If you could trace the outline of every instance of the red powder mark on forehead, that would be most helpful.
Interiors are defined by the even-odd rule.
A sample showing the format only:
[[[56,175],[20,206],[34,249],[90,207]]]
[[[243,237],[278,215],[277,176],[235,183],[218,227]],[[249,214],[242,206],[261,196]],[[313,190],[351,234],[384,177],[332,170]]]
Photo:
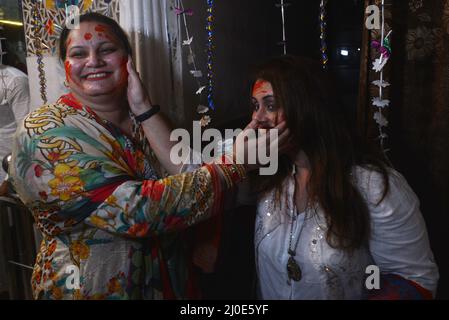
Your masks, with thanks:
[[[90,40],[92,38],[92,34],[91,33],[87,33],[84,35],[84,39],[86,40]]]
[[[105,37],[105,35],[104,34],[108,29],[108,27],[104,25],[99,24],[95,26],[95,30],[98,34],[99,37]],[[107,37],[105,38],[108,38],[108,40],[111,40]]]
[[[114,42],[114,41],[113,37],[106,33],[107,34],[103,34],[104,37],[108,40],[112,42]]]
[[[254,85],[253,90],[253,94],[255,94],[259,92],[263,93],[267,93],[267,91],[266,90],[260,91],[262,88],[267,82],[263,80],[258,80]]]
[[[71,44],[72,40],[72,38],[68,38],[66,43],[66,47],[67,47]]]
[[[107,30],[107,26],[99,24],[95,26],[95,31],[100,32],[105,32]]]

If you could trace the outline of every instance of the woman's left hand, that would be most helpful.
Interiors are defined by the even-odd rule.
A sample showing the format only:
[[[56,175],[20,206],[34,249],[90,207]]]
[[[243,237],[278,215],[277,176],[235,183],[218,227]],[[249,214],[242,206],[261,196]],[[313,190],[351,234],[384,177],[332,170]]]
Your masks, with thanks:
[[[128,102],[132,112],[136,115],[139,115],[151,109],[152,105],[151,100],[147,91],[140,78],[138,73],[135,69],[131,56],[129,56],[127,64],[128,78],[128,85],[127,92]]]

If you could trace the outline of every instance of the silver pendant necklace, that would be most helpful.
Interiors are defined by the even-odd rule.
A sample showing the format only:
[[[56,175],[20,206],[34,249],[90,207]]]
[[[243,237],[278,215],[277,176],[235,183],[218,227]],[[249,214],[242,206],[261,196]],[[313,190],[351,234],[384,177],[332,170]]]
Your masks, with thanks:
[[[297,218],[297,210],[291,215],[291,223],[289,243],[288,253],[289,255],[288,261],[286,267],[288,276],[290,281],[292,280],[298,282],[302,279],[302,273],[301,269],[299,265],[295,259],[297,245],[298,245],[305,223],[306,222],[305,217],[296,241],[294,248],[292,248],[293,229],[293,225]],[[296,171],[295,164],[293,167],[293,174],[295,177]],[[304,215],[307,213],[305,211]],[[296,210],[296,205],[295,208]]]
[[[291,221],[290,235],[288,252],[289,256],[286,268],[287,268],[287,272],[289,279],[298,282],[301,280],[302,276],[302,272],[300,267],[295,259],[297,245],[298,245],[305,223],[305,218],[304,220],[297,238],[296,241],[294,248],[291,247],[292,243],[293,233],[293,225],[296,218],[295,216],[292,216]]]

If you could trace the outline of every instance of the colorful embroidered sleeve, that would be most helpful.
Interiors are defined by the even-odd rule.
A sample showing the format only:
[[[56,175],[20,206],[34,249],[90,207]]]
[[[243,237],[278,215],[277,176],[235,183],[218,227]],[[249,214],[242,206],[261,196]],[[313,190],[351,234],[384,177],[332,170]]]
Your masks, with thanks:
[[[41,230],[50,235],[62,234],[82,222],[112,232],[135,237],[145,237],[152,233],[161,233],[184,228],[205,219],[217,204],[221,190],[216,166],[204,166],[193,172],[172,176],[158,180],[146,180],[142,179],[139,157],[144,157],[140,148],[130,152],[124,143],[115,137],[99,123],[86,110],[78,110],[60,103],[39,109],[26,118],[24,127],[16,133],[11,172],[16,189],[24,202],[32,211]]]

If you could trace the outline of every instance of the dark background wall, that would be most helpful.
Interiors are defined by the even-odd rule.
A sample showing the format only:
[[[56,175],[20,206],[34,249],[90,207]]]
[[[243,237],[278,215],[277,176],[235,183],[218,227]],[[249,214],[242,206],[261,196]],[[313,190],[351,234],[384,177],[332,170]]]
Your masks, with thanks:
[[[270,56],[282,54],[284,49],[278,44],[282,39],[282,26],[280,9],[275,6],[278,0],[215,1],[215,53],[214,62],[216,111],[211,113],[213,121],[211,127],[225,127],[243,125],[249,115],[249,88],[247,80],[251,67]],[[361,33],[363,12],[362,1],[345,0],[341,1],[328,1],[328,42],[329,68],[336,76],[346,105],[355,112],[357,100],[360,58]],[[285,24],[288,53],[306,56],[321,60],[319,32],[319,0],[310,0],[306,1],[292,0],[285,10]],[[205,28],[206,10],[205,3],[193,0],[184,0],[184,6],[194,9],[196,15],[188,18],[189,31],[194,37],[194,50],[197,62],[205,77],[206,51],[206,35]],[[187,128],[192,120],[197,120],[201,117],[196,114],[197,103],[208,104],[204,96],[200,101],[194,94],[198,86],[190,74],[190,68],[184,68],[185,97],[185,108],[190,110],[186,123]],[[349,56],[345,57],[339,54],[342,49],[349,50]],[[187,50],[184,49],[184,65],[187,66]]]

